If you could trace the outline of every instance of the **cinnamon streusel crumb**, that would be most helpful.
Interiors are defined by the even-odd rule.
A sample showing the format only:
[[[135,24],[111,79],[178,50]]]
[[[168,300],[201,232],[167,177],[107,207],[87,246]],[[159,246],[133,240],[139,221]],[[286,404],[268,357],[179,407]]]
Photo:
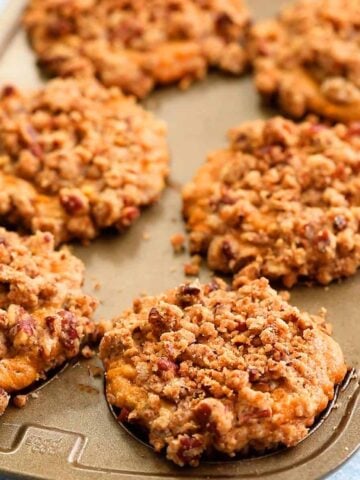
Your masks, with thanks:
[[[180,232],[181,233],[176,233],[171,236],[170,239],[170,240],[174,253],[179,253],[185,250],[185,236],[184,234]]]
[[[201,256],[199,255],[193,255],[191,258],[190,262],[184,264],[184,271],[185,275],[190,276],[198,276],[200,270],[201,262]]]
[[[28,396],[26,395],[16,395],[13,399],[13,404],[18,408],[24,408],[26,405],[28,401]]]

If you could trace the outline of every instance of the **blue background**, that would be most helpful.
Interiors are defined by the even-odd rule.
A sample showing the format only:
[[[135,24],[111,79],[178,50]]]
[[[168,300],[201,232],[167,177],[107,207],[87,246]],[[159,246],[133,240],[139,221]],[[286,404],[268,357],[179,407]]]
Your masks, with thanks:
[[[337,471],[328,477],[329,480],[360,480],[360,450],[356,454]],[[1,10],[7,1],[11,0],[0,0],[0,13],[1,15]],[[5,480],[5,477],[0,477],[0,480]],[[310,479],[303,479],[306,480],[312,480]]]

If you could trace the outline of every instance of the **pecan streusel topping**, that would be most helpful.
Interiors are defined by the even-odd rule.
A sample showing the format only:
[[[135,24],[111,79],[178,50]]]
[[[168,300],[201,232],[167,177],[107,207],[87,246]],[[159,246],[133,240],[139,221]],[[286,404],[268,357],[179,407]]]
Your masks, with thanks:
[[[122,409],[118,420],[142,425],[148,432],[150,442],[157,452],[165,448],[167,457],[179,465],[198,465],[202,455],[216,450],[232,456],[239,452],[246,453],[253,449],[262,451],[283,445],[292,447],[306,436],[317,415],[325,408],[334,395],[334,385],[344,378],[346,369],[340,347],[331,337],[323,316],[310,315],[290,305],[268,285],[268,281],[263,278],[252,282],[236,290],[229,290],[223,281],[216,279],[205,285],[195,282],[182,285],[156,297],[146,297],[135,300],[133,307],[120,315],[113,330],[105,334],[100,347],[100,353],[106,369],[106,390],[109,403]]]
[[[9,394],[23,389],[45,376],[46,372],[78,355],[82,344],[88,340],[95,340],[97,336],[97,327],[90,319],[97,305],[97,300],[83,293],[82,288],[84,267],[81,261],[75,257],[65,248],[58,251],[54,251],[54,240],[52,234],[39,232],[32,236],[23,238],[0,227],[0,415],[5,410],[9,399]]]
[[[32,0],[24,17],[24,25],[28,32],[33,48],[38,56],[40,65],[52,74],[64,76],[95,76],[107,86],[118,86],[125,92],[144,98],[157,84],[163,85],[178,82],[184,87],[193,81],[204,77],[210,65],[235,74],[242,73],[248,62],[243,43],[249,23],[249,13],[243,0],[53,0]]]
[[[296,124],[279,116],[268,120],[259,120],[245,123],[231,130],[229,147],[211,154],[190,183],[183,190],[184,213],[190,233],[190,252],[206,255],[210,268],[227,273],[238,273],[236,281],[240,283],[249,278],[264,276],[273,280],[279,279],[289,288],[301,279],[315,280],[325,285],[334,279],[354,274],[360,263],[360,124],[346,126],[341,124],[331,127],[311,121]]]
[[[166,128],[164,123],[135,103],[133,99],[125,96],[116,88],[106,89],[94,80],[55,79],[36,92],[23,93],[10,86],[3,89],[0,96],[0,218],[3,222],[22,227],[28,231],[52,231],[58,244],[75,238],[86,242],[98,235],[103,228],[114,227],[119,230],[126,228],[139,216],[141,207],[146,206],[157,200],[164,187],[168,169],[169,154],[166,139]]]
[[[360,120],[360,2],[356,0],[299,0],[284,8],[277,19],[260,22],[252,28],[250,49],[255,71],[255,83],[260,93],[266,97],[275,99],[284,111],[294,117],[302,117],[307,111],[315,112],[323,116],[343,121]]]

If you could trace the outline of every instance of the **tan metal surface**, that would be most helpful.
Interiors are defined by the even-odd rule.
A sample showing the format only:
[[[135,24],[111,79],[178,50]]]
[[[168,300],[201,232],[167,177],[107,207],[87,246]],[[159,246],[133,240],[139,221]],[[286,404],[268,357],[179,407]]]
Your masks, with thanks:
[[[312,479],[319,478],[338,466],[355,451],[360,442],[360,413],[358,397],[359,387],[357,379],[353,379],[346,390],[340,393],[338,405],[319,429],[297,447],[259,459],[203,464],[199,469],[183,469],[177,468],[134,439],[114,421],[104,398],[102,379],[90,376],[88,366],[98,362],[90,359],[70,366],[41,389],[37,399],[31,399],[25,409],[19,410],[11,407],[0,420],[0,472],[46,479],[101,479],[106,477],[118,479],[150,478],[221,478]],[[122,236],[107,236],[97,240],[89,247],[74,246],[74,251],[87,265],[87,288],[91,293],[94,282],[99,281],[102,285],[97,294],[103,302],[96,317],[112,317],[131,304],[132,298],[143,292],[158,293],[183,281],[182,266],[187,256],[174,257],[169,241],[170,235],[183,229],[180,211],[179,186],[189,179],[204,159],[207,152],[224,144],[226,129],[242,121],[270,115],[270,111],[261,110],[250,76],[238,79],[212,74],[208,80],[198,83],[183,93],[174,88],[158,91],[145,102],[147,106],[168,122],[172,161],[171,184],[158,204],[145,212],[135,226]],[[316,313],[321,306],[328,308],[329,320],[334,324],[334,336],[342,345],[348,364],[358,369],[360,361],[360,327],[358,301],[360,288],[360,272],[355,277],[326,288],[318,287],[293,289],[291,301],[295,304]],[[23,0],[10,0],[11,8],[0,19],[1,32],[0,41],[7,40],[6,50],[0,60],[0,84],[14,82],[21,87],[30,88],[41,84],[41,79],[35,67],[34,58],[20,29],[10,40],[8,36]],[[263,17],[276,11],[283,1],[248,0],[257,17]],[[209,275],[204,268],[201,274],[202,280]],[[151,237],[147,240],[143,239],[144,232]]]

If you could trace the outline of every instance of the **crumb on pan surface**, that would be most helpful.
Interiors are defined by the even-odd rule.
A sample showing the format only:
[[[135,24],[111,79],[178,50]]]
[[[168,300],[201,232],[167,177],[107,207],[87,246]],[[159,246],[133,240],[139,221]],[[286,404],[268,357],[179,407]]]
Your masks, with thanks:
[[[76,239],[86,242],[98,235],[103,228],[125,229],[139,217],[141,208],[155,202],[163,189],[168,172],[169,153],[167,145],[165,124],[146,111],[131,98],[125,96],[116,88],[106,89],[94,80],[54,79],[42,88],[32,93],[22,93],[12,86],[4,87],[0,93],[0,221],[21,227],[30,233],[39,230],[52,232],[57,243]]]
[[[28,401],[28,396],[26,395],[16,395],[13,399],[13,403],[15,407],[20,408],[20,409],[25,407]]]
[[[189,262],[185,263],[183,267],[184,273],[187,276],[193,276],[195,277],[199,275],[201,265],[202,257],[199,255],[193,255],[190,260]]]
[[[180,253],[184,251],[185,249],[185,243],[186,239],[184,234],[180,232],[179,232],[172,235],[171,234],[170,240],[174,253]]]
[[[242,73],[248,62],[244,42],[250,19],[248,10],[243,0],[135,0],[131,1],[97,0],[72,0],[64,2],[56,0],[31,0],[25,14],[23,22],[38,58],[40,66],[50,73],[63,76],[95,76],[107,86],[118,86],[125,92],[144,98],[157,84],[163,85],[178,82],[184,89],[194,80],[203,78],[210,65],[235,74]]]
[[[315,280],[325,285],[334,279],[354,274],[360,263],[360,123],[354,123],[347,126],[340,124],[331,127],[312,121],[297,123],[278,117],[267,120],[258,120],[242,124],[229,132],[229,147],[210,154],[205,164],[200,168],[192,181],[183,188],[183,210],[189,232],[190,252],[205,255],[211,269],[237,274],[235,281],[240,283],[249,278],[264,276],[273,280],[279,279],[289,288],[301,279]]]
[[[251,30],[249,51],[253,62],[256,87],[267,98],[274,99],[285,112],[295,117],[301,117],[308,111],[317,113],[323,116],[343,121],[360,120],[360,2],[356,0],[299,0],[284,8],[277,19],[263,21],[255,25]]]
[[[23,238],[0,227],[0,415],[4,411],[9,400],[9,394],[18,392],[45,376],[46,372],[62,364],[68,359],[77,356],[84,342],[96,340],[98,333],[96,324],[91,321],[91,317],[97,305],[97,300],[83,293],[82,288],[84,267],[81,261],[75,257],[65,248],[55,252],[53,236],[49,233],[39,232],[32,236]],[[21,397],[14,402],[20,405],[23,399]]]
[[[252,282],[236,290],[230,290],[223,281],[216,279],[202,286],[198,281],[185,284],[156,297],[146,297],[135,300],[133,307],[118,317],[115,328],[104,336],[100,346],[100,354],[106,370],[106,390],[109,403],[122,409],[119,420],[141,425],[148,431],[150,442],[157,452],[166,449],[167,458],[179,465],[197,466],[203,453],[217,451],[233,456],[238,452],[247,453],[251,450],[265,451],[282,445],[293,446],[306,436],[317,415],[325,408],[334,395],[334,385],[344,379],[346,368],[340,347],[331,337],[323,316],[310,315],[290,305],[268,285],[268,281],[263,278]]]

